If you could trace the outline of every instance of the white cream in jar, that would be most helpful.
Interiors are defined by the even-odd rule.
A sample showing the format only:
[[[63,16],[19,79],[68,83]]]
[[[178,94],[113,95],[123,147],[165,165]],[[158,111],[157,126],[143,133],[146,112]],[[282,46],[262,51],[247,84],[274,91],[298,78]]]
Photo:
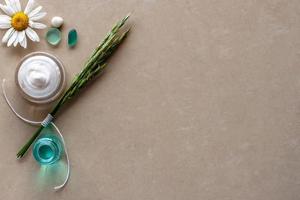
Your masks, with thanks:
[[[64,86],[64,71],[61,63],[54,57],[48,54],[44,53],[34,53],[25,57],[20,64],[16,74],[17,84],[22,92],[28,100],[38,103],[43,103],[51,101],[55,99],[61,92]]]

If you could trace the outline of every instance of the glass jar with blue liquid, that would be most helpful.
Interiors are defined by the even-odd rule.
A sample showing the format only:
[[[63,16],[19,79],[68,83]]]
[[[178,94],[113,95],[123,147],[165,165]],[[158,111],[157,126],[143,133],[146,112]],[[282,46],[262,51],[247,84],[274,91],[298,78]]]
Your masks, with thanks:
[[[45,131],[45,133],[41,134],[41,138],[40,136],[35,142],[33,148],[33,155],[35,159],[39,164],[44,165],[50,165],[55,163],[59,160],[60,160],[63,150],[62,142],[61,141],[59,137],[51,132],[51,127],[47,127]]]

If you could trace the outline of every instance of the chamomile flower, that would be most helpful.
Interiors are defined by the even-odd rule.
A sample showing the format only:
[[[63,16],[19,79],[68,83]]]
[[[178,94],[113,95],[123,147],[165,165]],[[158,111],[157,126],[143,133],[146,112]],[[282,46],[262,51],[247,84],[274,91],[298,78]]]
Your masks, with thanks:
[[[6,5],[0,4],[0,9],[7,15],[0,15],[0,29],[8,29],[2,39],[2,42],[7,44],[8,47],[12,45],[15,47],[19,44],[24,48],[28,47],[27,46],[27,37],[34,42],[39,42],[40,40],[38,34],[32,29],[43,29],[47,26],[37,21],[43,18],[46,14],[45,12],[41,12],[42,6],[35,7],[35,0],[29,0],[26,7],[24,11],[22,11],[20,1],[18,0],[5,0]]]

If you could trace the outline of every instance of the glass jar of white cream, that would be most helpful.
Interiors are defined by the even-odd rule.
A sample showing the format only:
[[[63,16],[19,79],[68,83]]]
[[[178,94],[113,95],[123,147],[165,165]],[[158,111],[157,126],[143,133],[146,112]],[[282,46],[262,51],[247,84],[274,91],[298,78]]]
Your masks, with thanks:
[[[61,62],[55,57],[47,53],[41,52],[34,52],[24,57],[19,64],[16,71],[15,78],[16,84],[22,96],[31,102],[38,103],[48,103],[53,101],[57,99],[62,93],[65,87],[65,71],[63,66]]]

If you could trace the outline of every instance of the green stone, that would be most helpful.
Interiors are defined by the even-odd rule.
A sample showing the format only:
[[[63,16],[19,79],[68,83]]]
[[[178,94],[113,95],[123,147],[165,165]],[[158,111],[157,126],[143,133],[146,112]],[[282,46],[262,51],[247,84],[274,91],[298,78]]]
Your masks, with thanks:
[[[61,31],[59,29],[55,28],[51,28],[47,31],[46,38],[48,43],[54,46],[58,45],[60,42],[62,37],[61,35]]]
[[[77,44],[78,38],[77,31],[74,29],[73,29],[69,31],[68,38],[68,43],[69,47],[73,47]]]

